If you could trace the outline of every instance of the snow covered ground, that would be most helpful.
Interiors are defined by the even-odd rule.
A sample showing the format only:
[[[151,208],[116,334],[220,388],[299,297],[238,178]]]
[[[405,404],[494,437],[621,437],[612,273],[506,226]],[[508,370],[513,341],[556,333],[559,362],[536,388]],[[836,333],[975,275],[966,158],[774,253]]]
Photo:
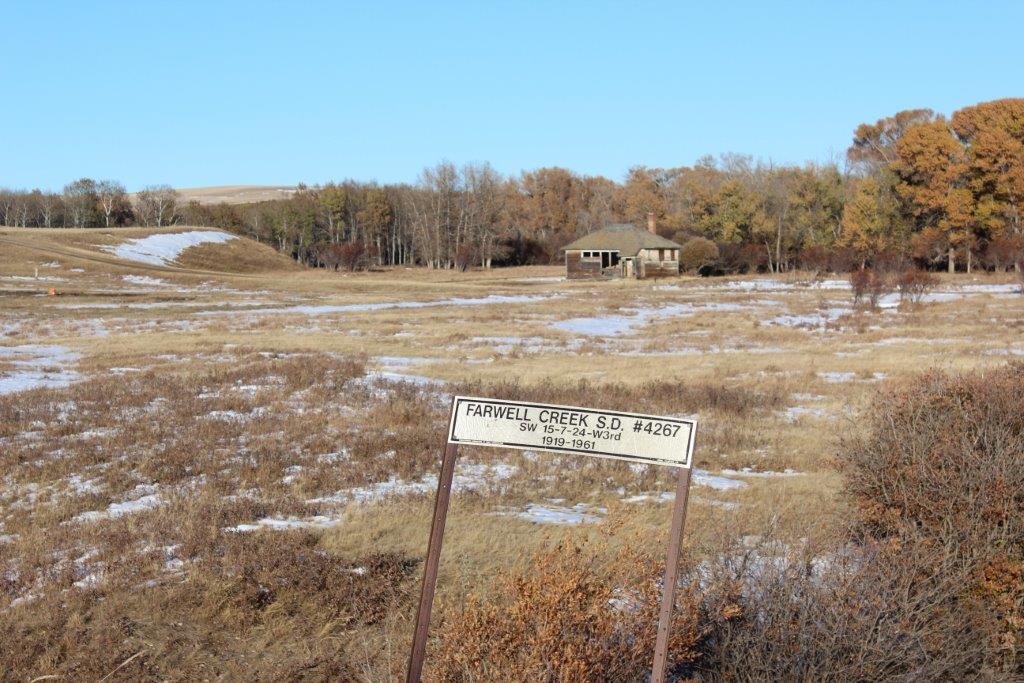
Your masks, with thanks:
[[[187,231],[189,232],[159,234],[137,239],[131,239],[117,246],[102,248],[120,258],[155,265],[169,265],[176,261],[184,250],[194,246],[209,243],[223,243],[235,238],[235,236],[221,231]]]
[[[17,346],[0,347],[0,362],[5,362],[15,367],[12,371],[4,372],[0,371],[0,395],[38,388],[57,388],[67,386],[80,378],[74,367],[80,356],[64,346],[29,344]]]
[[[638,328],[655,321],[690,315],[700,312],[738,311],[748,309],[747,305],[725,302],[700,304],[684,303],[671,304],[658,307],[645,307],[633,309],[628,313],[575,318],[553,322],[551,327],[562,331],[591,336],[617,336],[627,334]]]
[[[320,304],[265,308],[252,311],[252,315],[290,314],[315,316],[327,314],[357,312],[368,312],[391,309],[413,309],[431,307],[448,307],[532,303],[560,297],[561,295],[495,295],[479,297],[457,297],[428,301],[405,301],[350,304]],[[217,315],[231,312],[225,311],[207,311],[203,315]]]

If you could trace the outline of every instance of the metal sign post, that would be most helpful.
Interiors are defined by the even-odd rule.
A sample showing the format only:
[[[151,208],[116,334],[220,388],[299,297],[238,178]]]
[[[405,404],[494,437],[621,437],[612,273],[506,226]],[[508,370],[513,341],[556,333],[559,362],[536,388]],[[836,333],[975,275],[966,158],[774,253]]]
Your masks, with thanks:
[[[664,683],[667,663],[669,633],[674,602],[682,534],[686,516],[696,424],[695,420],[573,407],[469,397],[454,397],[446,446],[442,462],[419,605],[406,682],[417,683],[421,680],[443,537],[459,444],[570,453],[676,467],[678,475],[668,546],[668,551],[651,682]]]
[[[438,484],[438,488],[425,565],[419,607],[406,681],[418,683],[421,679],[423,665],[425,657],[426,643],[438,570],[444,530],[452,485],[454,468],[458,452],[458,444],[448,443],[445,449]]]

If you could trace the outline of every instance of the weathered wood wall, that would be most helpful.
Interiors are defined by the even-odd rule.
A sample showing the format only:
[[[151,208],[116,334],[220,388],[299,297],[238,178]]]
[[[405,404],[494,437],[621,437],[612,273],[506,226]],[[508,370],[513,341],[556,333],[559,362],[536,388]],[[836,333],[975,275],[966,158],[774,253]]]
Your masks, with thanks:
[[[592,279],[605,277],[602,271],[600,260],[582,259],[582,251],[566,251],[566,274],[568,279]]]
[[[641,265],[640,278],[676,277],[679,273],[679,264],[675,261],[640,261]]]

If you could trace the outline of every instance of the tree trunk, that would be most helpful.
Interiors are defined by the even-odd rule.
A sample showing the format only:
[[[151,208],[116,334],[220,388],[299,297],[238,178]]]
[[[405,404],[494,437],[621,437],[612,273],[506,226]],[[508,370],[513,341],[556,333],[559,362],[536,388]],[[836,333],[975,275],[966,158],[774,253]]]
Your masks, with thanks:
[[[955,273],[955,249],[951,246],[948,251],[948,273]]]

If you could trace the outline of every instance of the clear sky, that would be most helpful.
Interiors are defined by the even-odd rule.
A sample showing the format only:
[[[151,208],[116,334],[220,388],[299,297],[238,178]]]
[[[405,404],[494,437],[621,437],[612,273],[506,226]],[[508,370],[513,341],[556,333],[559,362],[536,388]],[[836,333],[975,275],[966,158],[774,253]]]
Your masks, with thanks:
[[[1024,94],[1023,2],[622,2],[289,2],[58,2],[6,0],[0,22],[0,186],[56,188],[79,176],[120,179],[131,191],[155,182],[181,186],[314,183],[345,179],[413,182],[421,169],[445,158],[457,163],[487,160],[505,174],[552,164],[620,179],[632,165],[689,166],[702,155],[736,151],[783,164],[842,156],[855,126],[910,107],[929,107],[944,113],[975,102]]]

